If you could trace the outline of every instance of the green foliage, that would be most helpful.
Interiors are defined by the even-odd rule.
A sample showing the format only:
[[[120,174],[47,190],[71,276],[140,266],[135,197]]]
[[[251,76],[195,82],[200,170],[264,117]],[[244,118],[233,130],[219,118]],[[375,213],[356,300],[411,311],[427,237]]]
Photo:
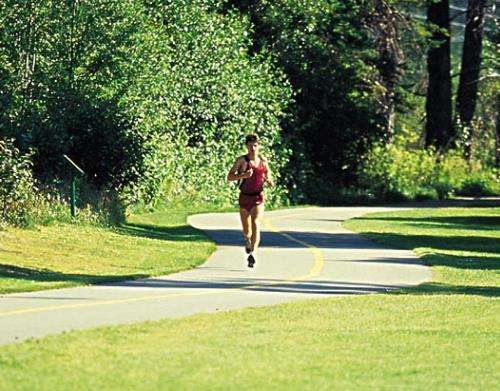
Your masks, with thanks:
[[[32,195],[34,184],[31,169],[31,163],[30,156],[22,154],[14,145],[12,140],[8,139],[0,139],[0,227],[7,223],[19,225],[25,224],[31,193]]]
[[[290,92],[286,85],[283,75],[276,71],[267,55],[249,56],[248,21],[236,14],[221,15],[210,11],[206,2],[184,0],[176,2],[175,7],[165,1],[150,2],[148,23],[137,37],[136,49],[128,60],[140,76],[132,80],[120,102],[120,107],[133,123],[130,133],[136,138],[143,140],[140,152],[142,156],[132,168],[141,174],[127,191],[131,201],[153,202],[165,198],[172,200],[177,198],[198,199],[209,202],[227,203],[234,198],[235,188],[224,181],[227,172],[237,156],[243,152],[243,135],[256,130],[263,140],[265,151],[278,178],[289,154],[282,148],[279,121],[289,100]],[[280,199],[284,189],[278,189],[271,197],[272,202]]]
[[[28,210],[25,217],[25,226],[31,226],[42,225],[47,226],[59,223],[76,223],[79,225],[91,225],[104,227],[119,224],[125,221],[125,207],[122,200],[115,194],[111,192],[99,192],[95,187],[84,182],[80,182],[77,186],[76,217],[72,217],[70,211],[69,191],[70,185],[66,183],[61,183],[56,186],[46,187],[39,189],[29,197]]]
[[[498,172],[491,171],[489,172],[483,172],[473,173],[462,182],[460,189],[456,190],[458,195],[467,196],[492,196],[500,194],[500,181],[498,177]]]
[[[0,54],[0,134],[12,135],[22,149],[34,148],[34,173],[44,183],[68,179],[70,173],[61,157],[65,152],[82,167],[99,193],[118,193],[123,203],[153,203],[159,200],[200,198],[205,201],[228,202],[235,192],[224,180],[227,171],[238,154],[242,153],[241,142],[245,133],[257,130],[263,139],[268,157],[277,175],[288,159],[288,151],[282,147],[279,122],[290,99],[290,90],[283,76],[264,53],[255,56],[249,55],[248,20],[235,13],[221,14],[216,11],[221,2],[194,0],[119,0],[66,2],[29,2],[25,8],[13,0],[6,0],[0,7]],[[284,188],[279,187],[270,196],[270,202],[275,203],[284,198]]]
[[[227,2],[248,14],[254,26],[254,51],[268,50],[284,70],[295,93],[289,119],[283,123],[287,145],[293,151],[288,169],[287,185],[295,202],[332,202],[339,186],[353,184],[360,156],[368,149],[373,141],[384,138],[384,113],[383,100],[386,90],[381,73],[382,66],[376,47],[376,30],[369,20],[374,8],[374,1],[347,0],[281,0],[274,1],[236,0]]]
[[[105,94],[105,86],[115,79],[120,70],[115,67],[116,59],[124,56],[128,38],[135,23],[133,18],[126,19],[128,2],[83,0],[76,2],[47,1],[41,2],[30,1],[21,3],[14,0],[8,0],[0,4],[0,24],[5,27],[0,30],[0,57],[4,60],[0,64],[0,105],[0,134],[14,136],[22,149],[34,148],[34,171],[43,180],[68,176],[62,157],[63,152],[70,155],[92,176],[95,183],[103,185],[108,182],[122,170],[124,152],[127,143],[114,102],[115,97]]]
[[[36,183],[32,174],[32,167],[31,154],[23,154],[14,145],[13,139],[0,139],[0,227],[8,224],[18,226],[49,225],[56,222],[75,222],[87,224],[102,225],[114,224],[123,221],[124,215],[123,203],[110,193],[100,195],[95,188],[83,182],[78,185],[79,193],[78,207],[76,219],[71,219],[68,196],[69,184],[63,188],[62,183],[57,186],[42,186]]]
[[[444,199],[454,194],[465,195],[487,195],[498,194],[498,176],[492,171],[482,166],[479,162],[469,163],[463,158],[460,151],[449,150],[445,155],[439,155],[432,150],[418,149],[411,150],[393,144],[389,145],[378,146],[365,156],[359,175],[359,185],[376,199],[395,201],[405,200]]]

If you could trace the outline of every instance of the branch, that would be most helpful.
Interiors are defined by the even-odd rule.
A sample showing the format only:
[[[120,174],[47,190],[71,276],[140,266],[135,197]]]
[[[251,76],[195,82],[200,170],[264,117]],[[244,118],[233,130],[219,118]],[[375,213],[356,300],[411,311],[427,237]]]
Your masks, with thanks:
[[[486,79],[491,79],[500,78],[500,74],[498,74],[494,73],[496,74],[492,74],[486,75],[481,77],[477,80],[478,82]]]
[[[458,17],[462,15],[467,13],[467,10],[465,10],[460,12],[459,12],[455,14],[451,17],[449,19],[450,23],[451,22]]]
[[[461,72],[461,71],[457,73],[451,75],[451,78],[456,78],[454,77],[460,76]],[[479,71],[490,68],[490,66],[483,66],[479,68]],[[475,69],[477,69],[476,67]]]

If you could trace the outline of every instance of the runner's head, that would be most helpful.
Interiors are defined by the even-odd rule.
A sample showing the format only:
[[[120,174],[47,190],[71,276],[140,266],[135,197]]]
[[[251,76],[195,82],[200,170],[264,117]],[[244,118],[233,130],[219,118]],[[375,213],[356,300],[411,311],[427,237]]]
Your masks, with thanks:
[[[260,141],[258,135],[254,133],[251,133],[246,135],[245,139],[245,143],[249,153],[252,153],[257,154],[259,149],[260,143]]]

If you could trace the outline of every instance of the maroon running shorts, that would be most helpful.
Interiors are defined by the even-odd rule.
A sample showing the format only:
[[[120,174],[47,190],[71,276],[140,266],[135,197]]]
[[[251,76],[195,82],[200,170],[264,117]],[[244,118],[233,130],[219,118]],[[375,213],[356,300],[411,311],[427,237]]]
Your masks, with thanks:
[[[239,206],[249,212],[253,209],[252,208],[264,202],[264,193],[262,192],[255,195],[249,195],[241,193],[240,192],[239,199]]]

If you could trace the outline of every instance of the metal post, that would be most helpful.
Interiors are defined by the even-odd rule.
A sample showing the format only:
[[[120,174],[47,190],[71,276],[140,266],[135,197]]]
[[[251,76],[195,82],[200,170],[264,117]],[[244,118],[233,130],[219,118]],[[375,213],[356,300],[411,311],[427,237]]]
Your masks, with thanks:
[[[71,191],[70,202],[71,216],[74,217],[75,217],[76,213],[76,183],[75,175],[72,174],[71,179]]]
[[[76,216],[76,177],[78,174],[83,175],[85,174],[83,170],[74,162],[66,155],[64,154],[63,156],[70,164],[72,168],[71,177],[71,181],[70,202],[70,206],[71,216],[74,217]]]

